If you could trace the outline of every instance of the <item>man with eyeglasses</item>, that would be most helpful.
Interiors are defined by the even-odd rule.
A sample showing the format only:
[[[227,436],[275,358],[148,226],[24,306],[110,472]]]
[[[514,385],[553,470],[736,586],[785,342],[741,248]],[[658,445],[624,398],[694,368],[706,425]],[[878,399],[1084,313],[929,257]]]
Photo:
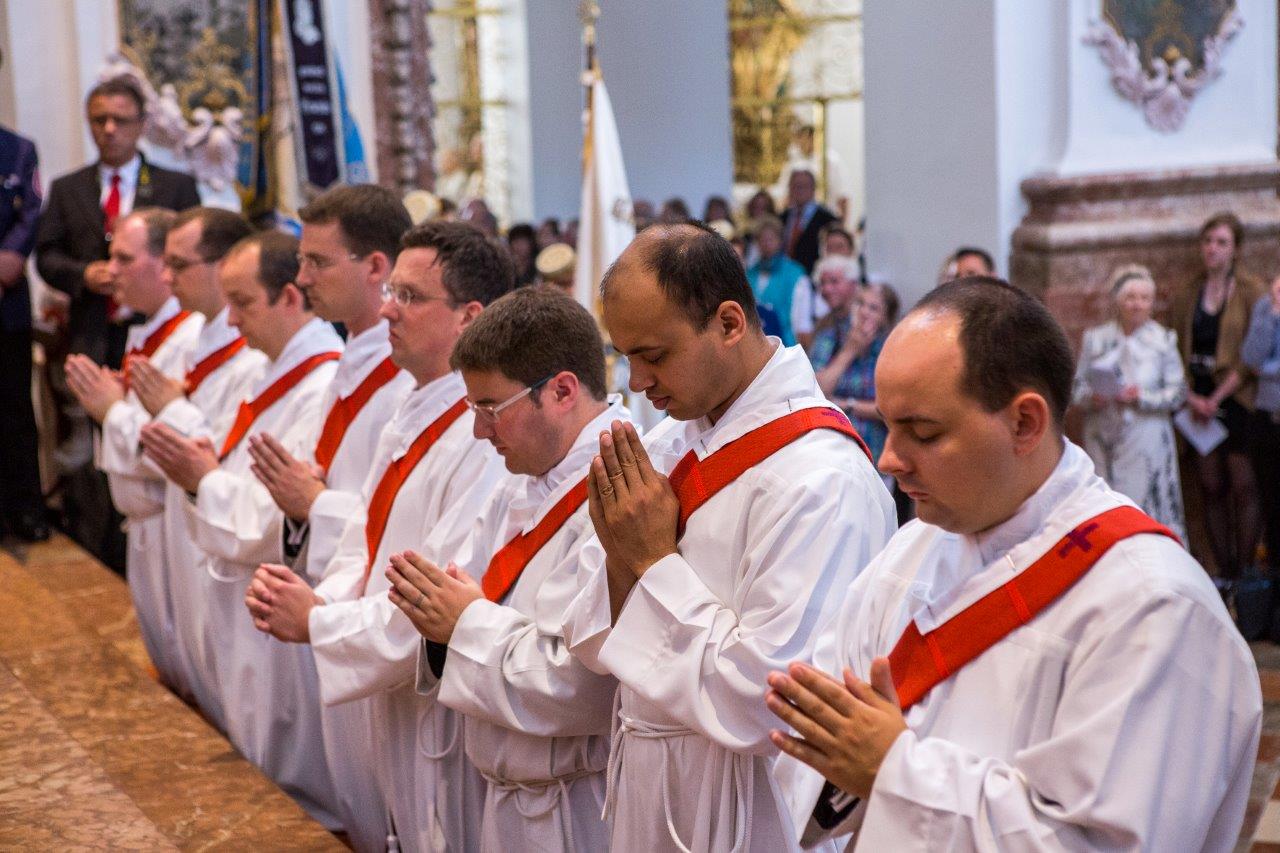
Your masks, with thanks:
[[[178,211],[201,203],[193,177],[149,164],[137,148],[147,115],[144,97],[133,82],[121,77],[97,84],[87,95],[85,111],[99,160],[53,181],[39,221],[36,239],[36,266],[44,282],[69,297],[66,350],[51,352],[54,379],[61,373],[61,360],[66,351],[86,354],[96,363],[118,369],[124,354],[128,313],[112,299],[113,283],[107,268],[109,242],[116,225],[135,208],[158,207]],[[74,407],[69,393],[55,381],[54,390],[67,405],[70,437],[56,456],[69,478],[65,510],[68,531],[105,562],[116,562],[120,538],[118,517],[111,518],[105,484],[90,466],[91,433],[86,416]]]
[[[228,306],[227,322],[270,360],[266,370],[240,402],[227,432],[215,443],[208,435],[185,436],[168,423],[153,422],[142,428],[143,451],[187,497],[182,503],[189,536],[203,556],[192,581],[203,587],[197,592],[204,604],[203,649],[212,662],[229,738],[236,748],[329,829],[341,828],[332,780],[322,748],[314,665],[308,648],[278,643],[257,631],[245,613],[243,601],[255,569],[262,562],[283,560],[283,515],[254,474],[247,441],[259,432],[270,431],[293,454],[313,447],[320,427],[322,399],[332,380],[343,343],[330,324],[315,317],[296,284],[298,241],[290,235],[270,230],[240,240],[223,259],[218,277]]]
[[[164,477],[143,459],[139,445],[140,430],[151,418],[131,384],[132,362],[145,358],[160,374],[181,377],[187,355],[194,349],[204,318],[183,309],[174,295],[164,269],[164,245],[175,215],[171,211],[151,208],[138,210],[123,219],[116,231],[107,268],[113,284],[113,294],[120,304],[146,318],[143,324],[131,326],[124,370],[119,373],[96,363],[84,354],[71,354],[65,364],[67,385],[87,414],[102,428],[96,466],[106,474],[112,503],[127,520],[126,575],[146,648],[163,681],[181,695],[189,695],[186,676],[174,652],[173,625],[165,597],[163,579],[169,561],[163,546]]]
[[[286,517],[286,552],[316,581],[335,550],[346,521],[359,509],[362,486],[383,429],[413,384],[412,377],[400,370],[392,360],[387,321],[381,317],[382,292],[399,252],[399,241],[412,223],[401,201],[388,189],[369,184],[336,187],[317,197],[299,212],[303,225],[298,256],[297,284],[319,318],[344,326],[348,337],[337,370],[323,401],[323,421],[316,446],[305,458],[293,455],[267,431],[252,438],[249,447],[255,472]]]
[[[615,680],[590,671],[569,654],[560,627],[564,611],[579,587],[579,550],[592,535],[584,479],[602,429],[630,417],[617,398],[607,399],[602,341],[593,316],[558,288],[522,288],[494,303],[461,335],[451,361],[462,373],[475,417],[475,436],[494,445],[511,473],[482,512],[453,520],[471,532],[460,546],[454,545],[453,526],[442,522],[418,550],[391,556],[392,599],[428,641],[419,656],[418,689],[466,718],[462,730],[466,755],[488,783],[482,814],[473,817],[481,851],[502,851],[518,838],[524,850],[606,850],[609,834],[601,819]]]
[[[414,378],[415,386],[388,421],[377,450],[368,460],[360,507],[348,518],[335,553],[316,573],[324,577],[313,591],[305,579],[281,565],[261,566],[245,600],[257,626],[282,642],[311,643],[318,674],[325,748],[344,804],[344,824],[356,850],[383,850],[392,834],[400,851],[434,850],[433,831],[440,831],[458,851],[472,849],[466,814],[479,812],[484,785],[448,734],[459,727],[453,712],[414,693],[413,678],[419,635],[388,598],[384,571],[392,554],[422,546],[446,516],[475,517],[503,475],[502,461],[488,443],[474,440],[474,416],[467,410],[463,380],[448,362],[456,340],[490,303],[514,287],[514,267],[506,249],[471,226],[453,221],[420,224],[404,236],[395,268],[383,291],[382,317],[388,322],[392,360]],[[468,528],[455,524],[444,538],[446,550],[456,550]]]
[[[141,455],[136,435],[147,421],[168,425],[185,437],[207,437],[219,443],[230,427],[240,400],[246,398],[267,367],[267,358],[230,325],[220,279],[220,263],[234,245],[253,232],[242,216],[218,208],[194,207],[178,215],[165,240],[165,276],[181,308],[204,319],[194,346],[188,350],[177,374],[165,373],[159,364],[142,355],[130,359],[130,386],[146,414],[134,411],[136,428],[119,434],[127,440],[103,444],[121,459],[133,462]],[[164,612],[166,647],[193,699],[216,727],[225,731],[225,721],[211,653],[206,648],[207,603],[196,571],[203,567],[202,556],[187,531],[185,513],[186,491],[166,481],[162,527],[165,564],[155,565],[156,575],[146,578],[131,573],[130,584],[137,612]]]

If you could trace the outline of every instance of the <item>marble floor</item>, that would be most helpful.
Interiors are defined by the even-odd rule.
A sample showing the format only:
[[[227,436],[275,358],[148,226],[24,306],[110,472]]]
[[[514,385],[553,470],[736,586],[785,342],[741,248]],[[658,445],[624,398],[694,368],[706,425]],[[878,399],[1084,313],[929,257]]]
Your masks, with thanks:
[[[345,850],[345,846],[315,822],[245,760],[195,712],[154,680],[124,583],[60,535],[50,542],[24,548],[5,541],[0,559],[0,850],[95,849],[126,850]],[[1262,641],[1253,645],[1265,704],[1265,718],[1251,800],[1236,853],[1280,853],[1280,646]]]
[[[1247,814],[1241,843],[1237,848],[1238,853],[1280,853],[1280,646],[1269,642],[1259,642],[1252,644],[1260,675],[1264,705],[1264,725],[1259,750],[1258,763],[1255,772],[1253,794]]]
[[[344,846],[245,760],[202,718],[153,679],[124,583],[61,536],[37,546],[0,548],[0,850],[345,850]]]

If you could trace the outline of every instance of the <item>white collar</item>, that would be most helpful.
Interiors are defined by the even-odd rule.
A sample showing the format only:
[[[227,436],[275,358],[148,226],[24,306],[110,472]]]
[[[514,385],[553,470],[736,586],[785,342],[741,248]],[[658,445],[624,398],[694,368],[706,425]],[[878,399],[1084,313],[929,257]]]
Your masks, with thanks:
[[[229,326],[227,319],[229,310],[225,305],[213,318],[208,320],[203,326],[198,337],[196,349],[194,355],[196,362],[236,340],[241,337],[238,330]]]
[[[922,604],[913,615],[919,628],[923,633],[947,620],[994,588],[1010,580],[1041,556],[1047,547],[1084,520],[1123,502],[1096,474],[1094,463],[1081,448],[1065,440],[1063,454],[1054,470],[1037,491],[1025,501],[1010,518],[976,535],[942,534],[952,545],[934,552],[934,562],[924,567],[916,578],[917,598]]]
[[[777,337],[769,337],[775,351],[760,372],[714,425],[705,416],[692,421],[679,422],[669,419],[671,425],[657,428],[661,435],[651,445],[651,452],[680,457],[692,448],[701,459],[756,428],[796,410],[817,406],[831,406],[821,391],[808,358],[800,346],[784,347]]]
[[[254,397],[259,393],[290,370],[308,358],[322,352],[333,351],[342,352],[343,342],[330,324],[318,318],[313,318],[304,325],[288,342],[277,359],[271,363],[266,373],[255,386]]]
[[[1000,558],[1019,544],[1032,537],[1050,521],[1056,508],[1072,493],[1088,480],[1095,477],[1095,466],[1089,457],[1076,445],[1064,441],[1063,453],[1051,474],[1031,496],[1006,520],[972,536],[984,563],[988,564]]]
[[[119,167],[111,167],[100,162],[98,166],[100,183],[102,187],[109,188],[111,181],[111,175],[119,173],[121,180],[122,188],[136,186],[140,172],[142,162],[140,154],[135,154],[134,157]]]
[[[512,502],[512,514],[533,510],[539,510],[528,519],[526,528],[531,528],[557,501],[571,490],[585,475],[591,460],[599,451],[599,436],[614,420],[631,421],[630,412],[623,406],[621,395],[609,395],[606,409],[584,426],[563,458],[543,475],[525,477],[523,493]]]
[[[377,323],[359,334],[350,336],[347,341],[332,386],[338,397],[345,397],[352,393],[377,365],[390,356],[391,348],[389,341],[389,322],[380,318]]]
[[[465,396],[466,388],[459,372],[450,372],[413,389],[403,400],[387,429],[402,434],[404,445],[411,443],[423,429],[432,423],[449,408]]]
[[[127,335],[130,345],[141,346],[151,334],[158,330],[161,326],[179,313],[181,309],[176,297],[170,296],[155,313],[150,316],[144,323],[130,327]]]

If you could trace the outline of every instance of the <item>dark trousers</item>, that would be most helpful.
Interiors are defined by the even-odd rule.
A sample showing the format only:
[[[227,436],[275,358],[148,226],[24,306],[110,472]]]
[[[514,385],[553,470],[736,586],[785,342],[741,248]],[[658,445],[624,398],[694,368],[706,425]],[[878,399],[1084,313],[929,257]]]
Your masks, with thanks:
[[[43,505],[38,463],[38,435],[31,395],[32,365],[32,338],[30,329],[16,331],[0,331],[0,429],[4,430],[0,438],[0,506],[7,521],[22,515],[42,517]]]
[[[1250,449],[1255,472],[1258,498],[1264,525],[1264,541],[1267,553],[1267,562],[1273,573],[1280,572],[1280,423],[1277,419],[1280,415],[1259,411],[1255,415],[1254,434]]]

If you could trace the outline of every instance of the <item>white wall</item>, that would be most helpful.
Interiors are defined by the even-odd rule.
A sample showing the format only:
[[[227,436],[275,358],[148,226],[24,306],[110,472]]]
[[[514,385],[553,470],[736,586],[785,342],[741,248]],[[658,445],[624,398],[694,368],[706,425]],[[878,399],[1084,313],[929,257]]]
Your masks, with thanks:
[[[1224,50],[1224,75],[1194,98],[1184,127],[1170,135],[1149,128],[1140,109],[1116,94],[1096,48],[1081,41],[1090,23],[1100,15],[1100,0],[1028,4],[1025,0],[972,0],[963,4],[939,4],[916,0],[866,3],[864,11],[868,256],[870,271],[894,283],[910,303],[933,286],[942,258],[959,244],[975,244],[993,252],[1000,272],[1006,274],[1010,236],[1027,211],[1019,183],[1034,174],[1082,175],[1275,160],[1276,153],[1276,4],[1270,0],[1239,0],[1245,27]]]
[[[920,0],[864,3],[867,247],[870,274],[888,279],[909,303],[932,287],[942,258],[959,244],[994,245],[1000,228],[998,185],[994,46],[995,32],[993,1],[939,4]]]
[[[729,93],[727,10],[723,3],[688,3],[677,0],[652,0],[644,3],[604,0],[599,27],[598,54],[615,112],[633,196],[660,202],[671,195],[681,195],[697,213],[709,194],[729,195],[732,178],[732,162]],[[535,215],[573,217],[579,205],[582,94],[579,83],[582,61],[576,2],[541,0],[529,3],[528,32],[533,198]]]
[[[1132,170],[1135,166],[1150,169],[1270,161],[1276,156],[1277,6],[1274,0],[1237,0],[1244,27],[1223,50],[1223,75],[1193,98],[1184,126],[1172,135],[1150,129],[1138,107],[1115,93],[1097,48],[1081,42],[1091,20],[1099,18],[1100,0],[1071,0],[1067,43],[1070,54],[1069,130],[1065,153],[1055,169],[1058,174],[1071,175]]]
[[[107,55],[116,48],[119,31],[115,4],[93,0],[34,0],[17,4],[7,4],[8,26],[3,45],[6,78],[11,81],[13,97],[0,100],[0,121],[36,141],[44,181],[74,169],[96,157],[83,113],[83,95],[91,88]]]

